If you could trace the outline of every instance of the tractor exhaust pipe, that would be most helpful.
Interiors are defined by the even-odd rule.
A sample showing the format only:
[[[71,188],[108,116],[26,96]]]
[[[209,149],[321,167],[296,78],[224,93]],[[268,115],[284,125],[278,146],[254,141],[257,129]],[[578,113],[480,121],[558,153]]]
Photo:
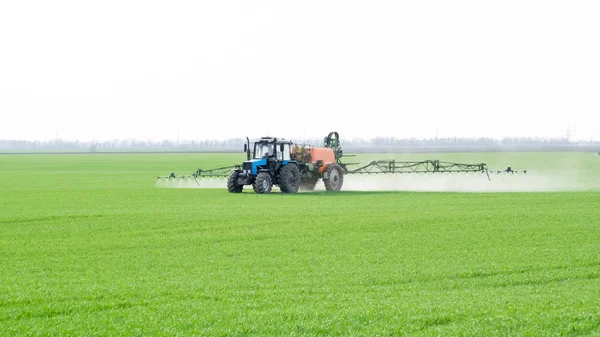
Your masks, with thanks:
[[[246,137],[247,142],[248,143],[244,144],[244,152],[246,152],[247,158],[247,160],[249,160],[251,159],[250,146],[250,142],[248,137]]]

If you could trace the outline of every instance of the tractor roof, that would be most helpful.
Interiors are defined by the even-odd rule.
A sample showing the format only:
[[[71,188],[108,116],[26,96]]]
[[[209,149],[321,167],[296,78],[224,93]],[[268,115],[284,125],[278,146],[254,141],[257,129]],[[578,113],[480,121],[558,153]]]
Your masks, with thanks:
[[[286,138],[281,138],[266,136],[265,136],[255,141],[258,142],[272,142],[276,141],[278,143],[290,143],[291,141],[284,139]]]

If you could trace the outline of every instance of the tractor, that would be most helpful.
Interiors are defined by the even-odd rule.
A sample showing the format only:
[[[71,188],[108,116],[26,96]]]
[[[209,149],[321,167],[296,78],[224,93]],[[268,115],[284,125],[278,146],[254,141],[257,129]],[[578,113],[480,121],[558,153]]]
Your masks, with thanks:
[[[301,179],[301,174],[299,164],[290,156],[292,142],[271,137],[263,137],[254,143],[254,147],[251,154],[249,138],[244,146],[244,152],[246,152],[247,160],[243,162],[241,166],[232,171],[227,180],[227,188],[230,193],[241,193],[245,185],[251,185],[256,193],[262,194],[271,192],[273,186],[278,186],[283,193],[295,193],[298,191]]]

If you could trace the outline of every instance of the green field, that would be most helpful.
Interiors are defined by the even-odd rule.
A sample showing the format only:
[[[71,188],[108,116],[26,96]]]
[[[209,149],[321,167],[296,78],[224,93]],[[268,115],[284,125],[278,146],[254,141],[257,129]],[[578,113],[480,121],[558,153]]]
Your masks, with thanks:
[[[452,160],[462,162],[485,162],[495,169],[510,166],[529,169],[526,178],[539,183],[540,178],[561,182],[560,187],[546,192],[422,192],[416,191],[313,193],[256,195],[248,188],[241,194],[229,194],[226,189],[158,188],[155,183],[156,176],[238,163],[244,154],[176,154],[0,155],[0,336],[321,336],[600,336],[600,157],[575,153],[462,153],[458,154],[365,154],[356,158],[362,162],[378,158]]]

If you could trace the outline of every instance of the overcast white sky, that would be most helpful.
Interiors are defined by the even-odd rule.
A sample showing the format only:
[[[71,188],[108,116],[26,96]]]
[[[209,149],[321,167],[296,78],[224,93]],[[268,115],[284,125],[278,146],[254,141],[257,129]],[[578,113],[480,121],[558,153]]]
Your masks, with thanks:
[[[538,137],[564,137],[569,126],[573,138],[600,140],[600,1],[180,1],[55,1],[3,1],[0,5],[0,139],[30,139],[45,140],[55,138],[87,140],[124,139],[194,139],[271,135],[295,139],[303,137],[322,137],[335,129],[343,138],[384,136],[407,137],[483,137],[525,136]]]

